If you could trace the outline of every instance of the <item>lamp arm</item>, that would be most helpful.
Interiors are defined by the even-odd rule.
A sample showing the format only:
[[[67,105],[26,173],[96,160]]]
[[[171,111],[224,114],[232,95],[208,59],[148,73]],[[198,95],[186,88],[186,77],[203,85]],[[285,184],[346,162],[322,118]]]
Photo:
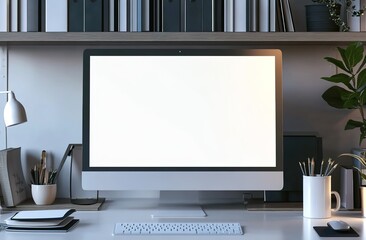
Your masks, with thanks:
[[[60,171],[61,171],[64,164],[68,156],[70,156],[75,146],[74,144],[69,144],[68,147],[67,147],[63,157],[61,161],[57,170],[56,179],[55,177],[55,181],[56,183],[59,175],[60,175]]]

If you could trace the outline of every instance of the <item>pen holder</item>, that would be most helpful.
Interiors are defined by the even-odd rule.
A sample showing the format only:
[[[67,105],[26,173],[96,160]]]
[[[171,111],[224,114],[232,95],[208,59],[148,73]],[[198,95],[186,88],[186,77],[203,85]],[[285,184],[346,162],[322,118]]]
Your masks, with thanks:
[[[307,218],[331,218],[331,211],[338,211],[340,208],[340,197],[339,193],[335,191],[331,191],[331,176],[303,176],[303,216]],[[337,208],[331,209],[331,197],[332,193],[335,197],[337,202],[335,207]]]
[[[42,185],[38,185],[32,184],[31,187],[31,191],[32,197],[36,205],[49,205],[53,203],[55,201],[56,197],[57,189],[57,185],[55,184]]]

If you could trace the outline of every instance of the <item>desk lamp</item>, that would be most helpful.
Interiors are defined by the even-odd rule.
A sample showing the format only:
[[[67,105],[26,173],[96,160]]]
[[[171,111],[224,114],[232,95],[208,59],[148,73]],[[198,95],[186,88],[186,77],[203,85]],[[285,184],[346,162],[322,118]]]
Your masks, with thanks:
[[[27,122],[27,118],[25,110],[23,106],[15,97],[15,96],[14,92],[10,91],[0,91],[1,94],[8,94],[8,100],[5,106],[4,111],[4,118],[5,126],[8,127]]]

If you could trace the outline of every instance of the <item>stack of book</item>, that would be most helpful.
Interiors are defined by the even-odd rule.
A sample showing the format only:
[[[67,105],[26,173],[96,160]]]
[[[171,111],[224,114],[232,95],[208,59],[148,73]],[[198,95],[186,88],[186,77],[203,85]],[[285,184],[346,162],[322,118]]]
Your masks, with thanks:
[[[289,0],[56,0],[0,0],[0,32],[259,32],[294,31]]]
[[[11,217],[5,220],[6,227],[5,228],[6,231],[17,232],[66,232],[73,228],[79,220],[70,215],[76,210],[72,209],[61,209],[59,210],[45,210],[25,211],[21,211],[16,213]]]

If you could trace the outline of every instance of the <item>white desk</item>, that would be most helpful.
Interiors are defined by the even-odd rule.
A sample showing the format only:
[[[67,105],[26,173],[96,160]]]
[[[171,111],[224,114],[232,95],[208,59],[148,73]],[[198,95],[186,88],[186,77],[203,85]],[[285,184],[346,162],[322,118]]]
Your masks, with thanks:
[[[0,233],[0,240],[55,240],[59,239],[78,240],[91,240],[96,239],[100,240],[117,239],[132,240],[143,239],[161,240],[168,239],[188,239],[192,240],[197,239],[209,240],[216,239],[242,239],[249,240],[253,239],[258,240],[279,240],[286,239],[290,240],[299,239],[331,239],[329,238],[320,238],[312,227],[315,226],[325,226],[330,219],[304,219],[301,211],[245,211],[242,206],[217,206],[211,205],[204,207],[208,217],[200,219],[152,219],[150,215],[156,205],[152,204],[137,205],[130,202],[118,201],[115,200],[106,202],[100,211],[79,211],[72,215],[81,220],[74,229],[67,233],[13,233],[2,231]],[[159,221],[166,222],[172,221],[207,222],[240,222],[244,229],[244,235],[231,237],[211,236],[139,236],[141,237],[115,236],[112,235],[115,222],[155,222]],[[366,239],[366,219],[362,218],[360,212],[338,212],[331,219],[341,219],[349,223],[359,234],[360,238],[334,238],[338,240],[346,239]],[[3,213],[0,217],[1,221],[11,216],[13,213]]]

